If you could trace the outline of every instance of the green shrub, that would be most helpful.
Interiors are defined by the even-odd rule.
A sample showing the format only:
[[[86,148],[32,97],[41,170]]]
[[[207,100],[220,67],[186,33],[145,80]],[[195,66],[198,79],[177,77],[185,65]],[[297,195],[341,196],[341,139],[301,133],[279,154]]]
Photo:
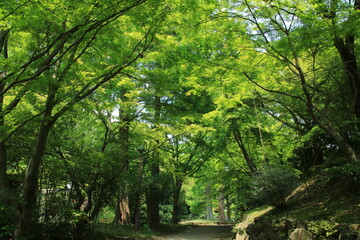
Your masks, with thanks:
[[[14,207],[9,207],[9,205],[4,197],[5,193],[4,195],[1,191],[0,194],[0,240],[5,240],[10,239],[15,229],[14,218],[14,216],[16,216]]]
[[[277,208],[285,207],[285,199],[294,189],[298,184],[298,177],[294,174],[292,170],[281,166],[272,166],[268,165],[258,172],[253,178],[253,182],[252,186],[253,190],[254,198],[261,201],[265,204],[269,204]]]
[[[360,162],[353,162],[349,163],[337,166],[332,166],[325,169],[323,171],[325,175],[325,181],[334,181],[345,180],[347,187],[352,190],[356,190],[359,191],[360,189]]]

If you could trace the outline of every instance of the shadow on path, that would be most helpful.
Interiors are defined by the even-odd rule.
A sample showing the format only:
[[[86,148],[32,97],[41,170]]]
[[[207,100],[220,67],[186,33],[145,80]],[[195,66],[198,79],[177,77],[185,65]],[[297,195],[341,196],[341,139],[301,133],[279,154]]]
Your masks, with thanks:
[[[216,226],[188,226],[185,228],[181,229],[181,231],[175,234],[170,234],[164,235],[160,237],[154,238],[157,240],[228,240],[232,239],[233,235],[231,226],[218,226],[214,225]]]

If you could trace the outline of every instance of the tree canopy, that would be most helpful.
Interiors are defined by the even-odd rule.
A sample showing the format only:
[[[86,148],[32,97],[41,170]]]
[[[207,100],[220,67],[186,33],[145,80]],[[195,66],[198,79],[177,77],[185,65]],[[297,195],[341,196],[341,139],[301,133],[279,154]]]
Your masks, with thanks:
[[[5,0],[0,3],[0,225],[0,239],[35,239],[41,226],[62,223],[81,222],[83,216],[91,223],[96,223],[103,210],[109,208],[114,211],[113,225],[134,223],[136,230],[145,222],[151,227],[166,221],[177,222],[191,215],[211,219],[215,211],[221,221],[263,202],[252,193],[253,182],[259,183],[263,169],[304,176],[320,169],[358,164],[360,140],[360,69],[359,62],[360,0],[283,0],[279,1],[249,0],[232,1],[104,0],[75,1],[65,0]]]

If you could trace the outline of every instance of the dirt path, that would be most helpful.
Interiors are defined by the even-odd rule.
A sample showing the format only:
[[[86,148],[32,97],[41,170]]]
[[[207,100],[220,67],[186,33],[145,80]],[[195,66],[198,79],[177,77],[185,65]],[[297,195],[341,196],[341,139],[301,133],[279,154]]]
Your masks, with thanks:
[[[157,240],[228,240],[232,239],[233,235],[231,226],[189,226],[181,230],[181,232],[174,234],[165,235],[157,238]]]

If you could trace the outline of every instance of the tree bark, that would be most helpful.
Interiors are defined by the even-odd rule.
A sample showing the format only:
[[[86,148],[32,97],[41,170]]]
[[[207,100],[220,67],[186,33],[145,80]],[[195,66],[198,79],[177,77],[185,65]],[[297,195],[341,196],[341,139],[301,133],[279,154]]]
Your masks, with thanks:
[[[7,155],[6,144],[4,140],[0,138],[0,191],[3,191],[7,195],[9,188],[9,182],[7,174]],[[8,35],[10,30],[0,30],[0,51],[5,59],[8,58],[8,52],[7,47]],[[5,121],[5,113],[3,107],[4,101],[4,97],[2,94],[0,97],[0,128],[5,126]],[[0,82],[0,93],[4,91],[5,87],[5,82]],[[7,74],[4,72],[0,72],[0,78],[1,78]]]
[[[6,143],[1,138],[0,141],[0,191],[2,191],[5,193],[7,193],[9,189],[9,182],[7,174],[7,154]],[[0,97],[0,128],[3,127],[4,127],[4,121],[3,110],[3,97]],[[0,84],[0,92],[2,87]]]
[[[357,65],[357,61],[355,53],[354,44],[355,36],[348,35],[345,40],[338,37],[335,38],[334,44],[337,49],[340,56],[342,60],[342,63],[346,72],[346,76],[351,89],[352,97],[351,109],[356,116],[359,121],[360,117],[360,73]]]
[[[18,225],[15,233],[16,239],[25,239],[29,238],[31,233],[31,229],[33,212],[35,208],[36,204],[36,192],[38,185],[38,178],[40,167],[44,153],[49,132],[51,128],[52,124],[50,123],[44,123],[40,128],[39,134],[35,151],[27,166],[27,170],[25,175],[25,179],[22,198],[23,198],[23,203],[19,210],[18,218]]]
[[[176,177],[175,181],[175,185],[173,193],[173,200],[172,217],[171,222],[174,223],[178,223],[179,221],[179,199],[182,185],[183,181]]]
[[[147,220],[149,227],[153,227],[159,224],[160,222],[160,207],[159,190],[156,183],[158,182],[159,175],[160,173],[159,159],[159,154],[155,151],[153,154],[151,170],[151,175],[154,182],[150,187],[149,185],[149,190],[147,198]],[[155,101],[154,109],[155,111],[154,116],[154,120],[156,124],[157,124],[160,119],[161,111],[161,100],[159,96],[155,96]]]
[[[347,35],[343,38],[336,35],[334,38],[334,44],[341,58],[346,74],[347,79],[352,93],[352,98],[351,109],[356,116],[359,121],[360,119],[360,72],[358,66],[356,53],[355,48],[355,32],[354,26],[348,30]],[[360,11],[360,1],[356,0],[354,3],[354,11]],[[350,15],[347,21],[353,22],[356,20],[355,15]],[[333,14],[335,19],[336,14]],[[360,124],[357,125],[360,126]]]
[[[36,146],[33,154],[27,166],[24,183],[23,192],[22,198],[23,202],[19,209],[18,216],[18,223],[15,232],[15,239],[26,239],[30,237],[31,231],[31,227],[33,219],[33,212],[35,208],[36,204],[36,191],[38,187],[38,179],[40,168],[44,154],[49,133],[52,127],[56,120],[52,118],[52,111],[54,107],[55,103],[55,97],[58,87],[55,85],[49,84],[49,90],[42,122],[40,126]]]
[[[248,153],[243,141],[240,130],[239,131],[236,120],[233,120],[233,133],[236,141],[239,147],[240,148],[244,158],[249,168],[249,169],[252,173],[256,172],[256,166],[254,162]]]
[[[220,188],[219,201],[219,206],[218,217],[218,221],[222,222],[225,221],[225,198],[224,191],[224,187],[223,184]]]
[[[206,196],[207,212],[207,220],[213,220],[213,215],[212,202],[211,189],[211,185],[208,183],[206,187],[206,193],[205,191]]]
[[[331,121],[327,121],[325,117],[323,117],[323,122],[320,122],[319,125],[322,129],[326,131],[336,142],[343,151],[345,155],[347,158],[348,159],[352,161],[359,161],[359,159],[354,149],[339,132],[330,122]]]
[[[160,223],[160,203],[158,193],[159,195],[159,190],[156,183],[158,181],[158,177],[160,173],[160,168],[159,166],[156,162],[151,168],[151,175],[153,179],[154,183],[149,186],[149,192],[148,192],[146,201],[147,205],[147,222],[150,227],[154,227]],[[157,158],[155,161],[157,162]]]
[[[229,195],[227,195],[225,196],[226,204],[226,220],[231,220],[231,203],[229,199]]]
[[[140,218],[141,206],[141,202],[142,188],[141,190],[142,181],[144,173],[145,161],[144,157],[141,155],[140,156],[140,162],[138,171],[137,184],[138,188],[136,188],[135,193],[135,200],[134,219],[134,226],[135,230],[139,230],[140,228]],[[143,153],[139,151],[140,153],[141,154]]]
[[[120,147],[119,162],[120,165],[124,165],[124,171],[127,172],[129,167],[129,146],[130,142],[129,137],[130,139],[129,132],[129,125],[128,127],[129,118],[124,112],[120,110],[120,114],[122,115],[122,121],[125,125],[120,129],[119,136]],[[116,211],[118,211],[118,219],[114,219],[115,227],[119,223],[124,224],[128,224],[131,222],[130,217],[129,199],[128,192],[128,184],[124,184],[122,192],[122,196],[119,197]],[[124,101],[127,100],[124,93],[120,98]]]
[[[114,218],[113,221],[114,227],[116,227],[120,224],[130,224],[131,220],[130,218],[130,214],[129,199],[127,191],[125,195],[125,196],[119,198],[116,205]]]

